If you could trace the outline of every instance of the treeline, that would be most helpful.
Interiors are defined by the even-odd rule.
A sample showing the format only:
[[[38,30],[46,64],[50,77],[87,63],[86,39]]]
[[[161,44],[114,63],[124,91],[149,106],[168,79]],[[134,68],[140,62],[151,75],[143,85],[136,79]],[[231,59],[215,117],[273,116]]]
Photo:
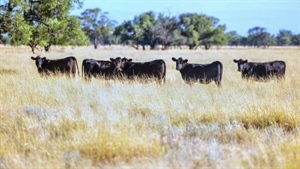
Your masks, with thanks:
[[[81,7],[83,3],[79,0],[68,0],[57,2],[57,0],[41,0],[17,1],[12,0],[0,5],[0,32],[2,43],[8,43],[14,45],[26,45],[30,46],[33,53],[38,46],[42,46],[47,52],[52,45],[72,45],[76,46],[93,44],[95,49],[100,45],[112,45],[116,44],[129,45],[137,49],[147,49],[145,48],[155,49],[158,47],[165,49],[172,47],[188,46],[189,49],[195,49],[202,47],[208,50],[214,45],[221,46],[225,45],[236,46],[242,46],[265,47],[277,45],[281,46],[300,45],[300,34],[294,34],[288,30],[280,30],[277,35],[271,35],[264,27],[256,27],[249,29],[248,36],[241,36],[235,31],[230,31],[226,32],[226,25],[219,24],[219,19],[204,14],[192,13],[184,13],[177,16],[172,16],[150,11],[136,16],[131,20],[125,21],[120,24],[109,18],[107,12],[103,12],[100,8],[91,9],[87,9],[78,16],[72,16],[68,13],[75,7]]]
[[[288,30],[279,30],[278,35],[271,35],[264,27],[254,27],[248,30],[248,36],[241,36],[235,31],[226,32],[226,25],[219,25],[219,19],[214,17],[195,13],[185,13],[178,16],[167,16],[161,13],[156,14],[152,11],[146,12],[134,17],[132,20],[125,21],[118,26],[115,21],[109,19],[107,13],[103,12],[98,8],[94,9],[88,9],[83,12],[80,17],[82,23],[83,29],[87,34],[96,49],[98,44],[106,45],[117,44],[130,45],[137,49],[141,48],[145,50],[145,46],[149,46],[151,50],[159,46],[163,49],[167,49],[172,46],[179,47],[185,45],[189,47],[189,49],[197,49],[200,45],[207,49],[214,45],[247,46],[259,47],[280,46],[300,45],[300,34],[294,34]]]

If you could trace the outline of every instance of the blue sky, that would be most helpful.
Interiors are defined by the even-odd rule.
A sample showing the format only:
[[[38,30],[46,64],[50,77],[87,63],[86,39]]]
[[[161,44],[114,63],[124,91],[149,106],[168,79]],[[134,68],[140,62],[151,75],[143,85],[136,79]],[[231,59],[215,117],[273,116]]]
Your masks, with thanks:
[[[156,13],[163,13],[166,15],[177,16],[182,13],[193,12],[200,13],[215,17],[219,19],[221,24],[226,24],[227,31],[236,30],[238,34],[246,36],[249,29],[258,26],[266,28],[268,32],[275,35],[282,29],[290,30],[295,34],[300,34],[300,0],[84,0],[84,5],[82,9],[72,11],[71,14],[78,15],[86,9],[100,8],[104,12],[109,12],[109,18],[116,21],[120,24],[126,20],[132,20],[136,16],[144,12],[153,11]]]

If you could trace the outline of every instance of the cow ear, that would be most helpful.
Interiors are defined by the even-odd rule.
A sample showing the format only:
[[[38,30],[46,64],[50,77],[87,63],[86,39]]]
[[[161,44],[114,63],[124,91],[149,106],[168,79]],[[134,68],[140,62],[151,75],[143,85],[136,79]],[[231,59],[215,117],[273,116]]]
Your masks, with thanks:
[[[43,57],[42,60],[46,60],[46,57]]]
[[[37,59],[32,56],[31,58],[32,60],[36,60]]]
[[[115,61],[115,59],[114,58],[110,58],[111,61]]]
[[[133,61],[131,60],[133,59],[128,59],[129,62]]]
[[[239,61],[235,59],[233,61],[236,63]]]
[[[175,63],[177,60],[177,59],[173,57],[172,58],[172,59]]]
[[[247,60],[243,61],[246,63],[249,61]]]
[[[188,61],[188,59],[186,59],[182,62],[185,63],[189,62]]]

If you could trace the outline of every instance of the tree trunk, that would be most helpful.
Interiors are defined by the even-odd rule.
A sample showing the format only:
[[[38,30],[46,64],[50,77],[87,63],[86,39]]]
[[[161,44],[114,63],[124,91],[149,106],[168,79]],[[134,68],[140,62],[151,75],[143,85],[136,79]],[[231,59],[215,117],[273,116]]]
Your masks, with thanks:
[[[170,46],[168,45],[164,45],[162,49],[163,50],[168,50]]]
[[[189,49],[192,50],[195,48],[195,45],[189,45]]]
[[[96,37],[93,42],[94,48],[95,49],[99,48],[98,47],[98,41]]]
[[[51,45],[47,45],[49,46],[44,46],[44,48],[45,52],[49,52],[50,50]]]
[[[36,46],[35,45],[29,44],[29,45],[31,49],[33,54],[35,54],[35,50]]]
[[[150,46],[150,50],[154,50],[156,46],[157,45],[151,44]]]
[[[35,54],[35,49],[34,51],[35,47],[31,47],[32,53]]]
[[[204,46],[205,46],[205,50],[209,50],[211,46],[209,43],[205,43]]]
[[[134,49],[139,50],[139,46],[138,45],[134,46],[136,45],[131,45],[131,47],[136,48]]]
[[[93,43],[94,45],[94,49],[97,49],[98,48],[98,44],[97,43]]]

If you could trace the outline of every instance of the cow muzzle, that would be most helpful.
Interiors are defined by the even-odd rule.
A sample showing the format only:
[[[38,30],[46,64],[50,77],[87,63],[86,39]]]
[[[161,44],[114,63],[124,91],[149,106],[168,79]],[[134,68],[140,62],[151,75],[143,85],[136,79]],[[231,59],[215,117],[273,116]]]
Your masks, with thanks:
[[[178,64],[176,67],[176,70],[180,70],[184,67],[183,66],[182,64]]]

